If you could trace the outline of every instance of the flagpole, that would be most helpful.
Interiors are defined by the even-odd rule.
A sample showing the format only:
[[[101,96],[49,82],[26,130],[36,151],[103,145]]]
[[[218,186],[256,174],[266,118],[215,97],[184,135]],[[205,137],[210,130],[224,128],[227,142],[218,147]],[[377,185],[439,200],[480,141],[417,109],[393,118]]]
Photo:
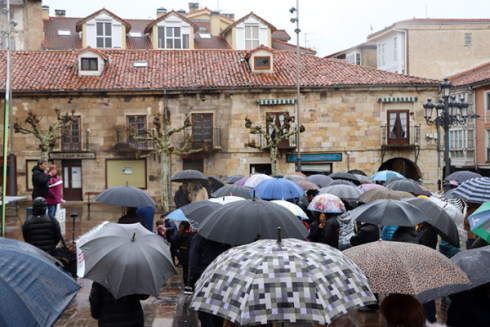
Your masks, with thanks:
[[[1,236],[5,238],[5,211],[6,205],[5,201],[6,193],[7,167],[8,140],[9,122],[10,98],[10,79],[11,81],[10,73],[11,75],[10,66],[10,41],[11,23],[10,0],[7,0],[6,9],[5,11],[7,15],[7,46],[6,65],[5,88],[5,97],[4,120],[4,127],[3,150],[3,169],[2,192],[2,213]],[[10,182],[12,183],[15,181],[11,180]]]

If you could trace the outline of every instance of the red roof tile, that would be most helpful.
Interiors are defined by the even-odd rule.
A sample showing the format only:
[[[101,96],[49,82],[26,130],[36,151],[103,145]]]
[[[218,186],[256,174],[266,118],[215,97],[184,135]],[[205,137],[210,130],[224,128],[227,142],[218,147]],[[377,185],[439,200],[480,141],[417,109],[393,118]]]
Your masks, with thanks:
[[[249,57],[254,53],[258,51],[263,50],[273,53],[277,53],[276,52],[275,50],[263,45],[260,45],[260,46],[254,49],[250,50],[249,49],[245,57],[245,59],[251,58]]]
[[[88,20],[96,16],[100,13],[102,12],[106,12],[107,14],[120,21],[129,28],[128,29],[128,30],[131,29],[131,24],[125,20],[116,15],[110,11],[104,8],[100,9],[102,10],[97,11],[90,15],[78,21],[76,25],[77,25],[77,32],[80,32],[81,30],[81,25]]]
[[[84,52],[89,51],[93,52],[101,56],[104,60],[108,60],[109,59],[106,54],[96,49],[89,47],[86,48],[80,51],[73,53],[77,56]]]
[[[253,16],[258,19],[271,28],[272,32],[276,31],[276,27],[269,23],[268,22],[252,12],[251,13],[234,22],[234,23],[230,25],[221,32],[220,35],[224,35],[230,30],[238,24],[242,22],[250,16],[254,15]]]
[[[145,30],[145,33],[148,33],[150,28],[151,27],[156,24],[160,21],[163,20],[171,14],[174,14],[180,17],[180,18],[196,28],[198,28],[198,25],[194,22],[183,15],[173,10],[161,16],[154,20],[149,23],[148,24]]]
[[[80,18],[56,17],[52,17],[48,20],[44,20],[44,26],[43,41],[42,46],[46,49],[76,49],[81,48],[81,40],[76,29],[76,22],[80,20]],[[70,30],[70,36],[59,36],[57,31],[61,29]]]
[[[291,50],[292,51],[296,51],[296,45],[295,45],[285,42],[277,40],[272,40],[272,47],[274,50],[281,51]],[[303,53],[312,54],[316,54],[316,51],[302,47],[300,47],[300,52]]]
[[[142,35],[142,37],[131,37],[129,32],[127,35],[126,43],[128,49],[151,49],[153,48],[150,40],[148,36],[144,32],[147,25],[151,20],[129,19],[128,18],[128,22],[132,25],[131,32],[140,32]]]
[[[284,30],[275,30],[271,35],[272,40],[276,40],[287,41],[291,40],[291,38],[289,34]]]
[[[274,74],[252,74],[247,60],[242,61],[248,52],[232,50],[99,50],[111,59],[104,69],[102,76],[78,76],[76,51],[68,50],[53,50],[34,52],[12,52],[12,85],[14,91],[40,91],[127,90],[182,89],[265,88],[294,88],[296,84],[296,54],[292,51],[277,52],[274,56]],[[367,67],[350,64],[343,60],[319,58],[315,56],[303,54],[300,57],[300,83],[304,87],[391,85],[438,85],[439,81],[420,78],[382,71]],[[0,89],[4,89],[5,73],[5,65],[0,65]],[[137,68],[132,65],[137,60],[147,60],[148,68]],[[6,51],[0,51],[0,61],[5,62]]]
[[[223,36],[215,36],[211,39],[205,39],[201,38],[200,33],[201,32],[196,32],[194,36],[195,46],[196,49],[232,49],[231,45],[229,44]]]
[[[490,79],[490,62],[489,62],[456,75],[449,77],[449,80],[452,82],[453,86],[460,86],[469,85],[477,83],[489,81]]]
[[[213,11],[206,7],[205,8],[193,11],[190,12],[186,14],[186,16],[197,13],[202,12],[208,12],[209,14]],[[234,19],[231,18],[223,15],[224,14],[220,14],[220,17],[224,18],[229,21],[232,22],[234,22]],[[191,20],[193,19],[191,18],[190,18]]]

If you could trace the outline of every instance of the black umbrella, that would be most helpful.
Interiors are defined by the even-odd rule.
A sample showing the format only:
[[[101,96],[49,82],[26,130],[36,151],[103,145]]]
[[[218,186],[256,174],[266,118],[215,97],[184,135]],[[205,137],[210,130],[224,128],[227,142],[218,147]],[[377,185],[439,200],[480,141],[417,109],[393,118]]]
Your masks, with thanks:
[[[385,181],[384,186],[386,187],[389,183],[394,182],[400,180],[404,180],[407,178],[399,177],[392,177]]]
[[[412,227],[420,223],[428,220],[428,217],[420,210],[416,207],[406,202],[395,200],[387,200],[381,199],[363,205],[351,211],[352,219],[358,221],[365,222],[377,225],[388,226],[401,226]]]
[[[94,200],[101,203],[113,205],[117,206],[130,207],[140,207],[155,206],[156,202],[145,192],[141,189],[129,186],[117,186],[106,189],[94,198]]]
[[[173,182],[179,182],[188,183],[196,181],[202,182],[200,181],[208,181],[208,178],[201,172],[197,170],[183,170],[176,174],[171,180]]]
[[[488,272],[490,269],[490,246],[486,246],[484,247],[460,252],[450,259],[462,269],[462,270],[468,274],[468,279],[474,284],[474,288],[490,282],[490,275]]]
[[[228,184],[232,184],[239,180],[240,180],[246,176],[243,175],[232,175],[234,176],[230,176],[224,180]]]
[[[421,198],[410,198],[401,200],[404,201],[415,206],[419,209],[425,213],[428,218],[425,222],[436,228],[441,238],[453,246],[458,247],[460,246],[459,241],[459,235],[457,227],[452,218],[448,215],[446,211],[433,202],[429,200]]]
[[[475,172],[467,171],[458,171],[451,174],[445,178],[445,180],[450,181],[457,181],[458,183],[462,183],[470,179],[483,177],[481,175]]]
[[[335,173],[331,174],[328,176],[335,180],[345,180],[350,181],[358,185],[360,185],[360,182],[358,178],[352,174],[348,173],[340,172]]]
[[[325,175],[315,174],[316,175],[311,175],[306,178],[305,180],[313,183],[318,185],[321,188],[329,186],[332,183],[333,179]]]
[[[288,238],[305,239],[309,234],[307,230],[301,222],[291,211],[280,205],[271,202],[255,199],[257,200],[249,200],[233,202],[226,205],[209,215],[200,225],[198,232],[203,238],[222,243],[239,245],[251,243],[259,239],[277,239],[277,228],[281,226],[282,238]]]
[[[208,215],[224,206],[218,203],[207,201],[199,201],[194,203],[188,204],[179,208],[195,229],[201,224]],[[173,219],[169,214],[168,219]]]
[[[217,191],[217,190],[225,185],[223,181],[222,181],[218,178],[214,176],[209,176],[208,179],[213,181],[211,186],[213,190],[213,192]]]
[[[348,173],[353,174],[357,174],[365,176],[367,176],[363,171],[356,169],[351,169],[353,170],[349,170]]]
[[[398,180],[391,182],[390,182],[386,185],[385,185],[387,189],[398,191],[402,191],[417,194],[422,194],[425,192],[420,186],[418,183],[412,180],[402,179],[403,180]]]
[[[331,185],[325,188],[320,189],[320,194],[331,194],[336,196],[342,199],[356,199],[366,191],[362,189],[354,186],[343,184],[345,185]]]
[[[454,188],[444,192],[441,197],[443,198],[441,199],[448,199],[446,200],[453,199],[459,199],[459,197],[454,196],[454,194],[457,189],[458,188]]]
[[[212,197],[216,198],[226,196],[238,196],[247,199],[252,199],[252,195],[251,197],[250,192],[253,188],[237,185],[227,185],[223,187],[222,187],[212,194]]]
[[[357,186],[353,183],[349,181],[340,179],[336,179],[338,180],[334,180],[327,186],[342,185],[347,185],[356,187]]]

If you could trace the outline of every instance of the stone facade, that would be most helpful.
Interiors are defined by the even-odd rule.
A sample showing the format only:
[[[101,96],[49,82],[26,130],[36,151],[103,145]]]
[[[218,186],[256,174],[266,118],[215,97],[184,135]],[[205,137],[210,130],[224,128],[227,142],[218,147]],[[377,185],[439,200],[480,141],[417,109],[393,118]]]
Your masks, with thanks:
[[[331,162],[333,172],[346,172],[348,167],[362,170],[369,175],[377,171],[383,163],[394,158],[403,158],[415,165],[419,176],[423,178],[428,188],[435,191],[437,180],[437,153],[434,145],[427,144],[424,136],[418,141],[419,153],[412,147],[381,151],[382,135],[381,126],[387,125],[387,110],[410,110],[410,125],[420,125],[420,135],[435,132],[435,128],[425,125],[422,104],[429,98],[436,98],[437,87],[365,87],[309,89],[302,89],[300,104],[301,110],[301,122],[307,129],[301,136],[301,154],[319,154],[342,153],[342,161]],[[75,110],[75,115],[81,116],[82,147],[85,151],[86,134],[89,130],[89,151],[96,153],[96,159],[82,160],[83,192],[99,192],[106,188],[106,159],[134,159],[134,151],[122,153],[116,149],[119,129],[119,143],[126,143],[127,115],[146,115],[146,125],[151,131],[153,115],[157,113],[163,114],[165,102],[163,92],[125,93],[81,93],[61,96],[57,94],[34,94],[22,97],[14,94],[13,107],[15,120],[24,121],[28,110],[32,110],[39,116],[44,117],[41,123],[43,131],[56,121],[54,109],[60,109],[64,112]],[[191,92],[167,93],[168,107],[172,114],[172,128],[181,126],[187,115],[202,113],[213,114],[213,126],[220,131],[220,148],[211,149],[203,154],[194,154],[192,158],[203,158],[203,170],[206,175],[212,175],[222,178],[236,174],[250,174],[250,164],[270,164],[268,152],[244,147],[245,143],[252,137],[244,125],[246,116],[256,124],[265,126],[265,113],[286,111],[295,116],[295,105],[258,105],[257,99],[294,99],[296,94],[294,89],[254,89],[245,90],[197,93]],[[14,147],[17,158],[17,186],[19,195],[31,195],[27,188],[27,160],[36,160],[40,156],[39,141],[31,136],[14,134]],[[159,199],[160,164],[158,156],[151,156],[146,159],[147,175],[147,193]],[[296,152],[291,150],[280,150],[279,173],[286,174],[295,170],[295,163],[287,163],[286,156]],[[377,100],[381,97],[418,97],[415,102],[395,103],[382,103]],[[183,168],[183,158],[172,155],[172,176]],[[172,136],[172,143],[177,147],[184,143],[183,133]],[[57,167],[63,167],[62,160],[54,160]],[[52,151],[61,150],[58,144]],[[346,151],[350,151],[348,165]],[[179,184],[173,184],[174,193]]]

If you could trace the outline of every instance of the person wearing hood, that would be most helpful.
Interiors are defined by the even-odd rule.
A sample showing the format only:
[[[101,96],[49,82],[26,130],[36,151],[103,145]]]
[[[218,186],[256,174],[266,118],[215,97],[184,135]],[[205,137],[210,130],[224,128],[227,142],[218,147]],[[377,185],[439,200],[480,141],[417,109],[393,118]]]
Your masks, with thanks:
[[[194,189],[189,191],[189,201],[192,203],[200,201],[208,200],[209,199],[207,189],[203,188],[200,182],[194,182]]]
[[[48,171],[48,174],[45,174],[46,168],[47,168],[47,164],[46,160],[41,159],[37,161],[37,165],[32,168],[32,186],[33,184],[32,198],[33,200],[39,197],[46,199],[48,195],[49,191],[49,187],[48,183],[52,177],[52,173]]]
[[[391,241],[412,243],[417,244],[418,244],[418,238],[416,229],[413,227],[399,226],[397,230],[394,233],[391,239]]]
[[[445,327],[445,325],[435,323],[431,323],[425,320],[425,315],[424,308],[416,298],[410,295],[404,294],[390,294],[381,302],[380,309],[381,313],[385,319],[387,327],[409,326],[412,327]],[[474,326],[472,325],[464,325],[467,326]],[[456,326],[450,325],[452,327]]]
[[[46,199],[48,206],[48,215],[56,216],[57,205],[62,202],[62,197],[61,193],[62,183],[55,185],[53,185],[57,183],[61,181],[60,180],[57,175],[57,167],[54,165],[50,165],[48,169],[49,173],[51,173],[52,178],[48,182],[49,191]]]
[[[174,196],[174,200],[177,209],[181,207],[190,203],[189,196],[188,187],[185,183],[180,186],[178,191],[177,191]]]

